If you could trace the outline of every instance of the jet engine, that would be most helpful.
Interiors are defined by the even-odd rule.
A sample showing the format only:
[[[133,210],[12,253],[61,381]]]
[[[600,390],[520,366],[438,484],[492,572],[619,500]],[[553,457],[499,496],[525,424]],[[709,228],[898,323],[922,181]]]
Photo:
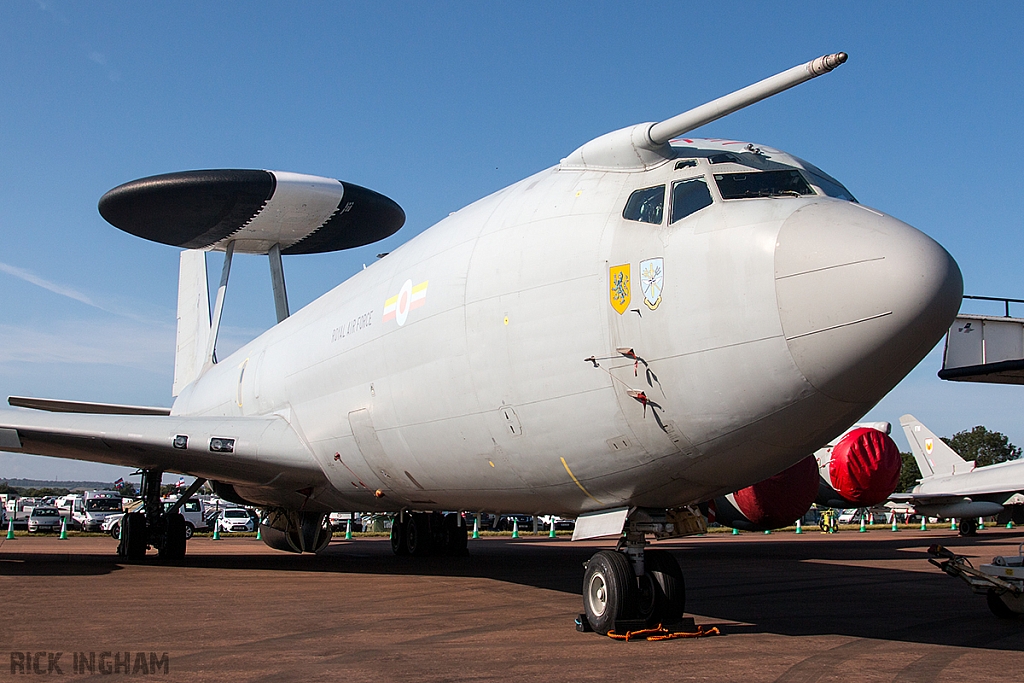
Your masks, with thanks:
[[[716,498],[708,504],[708,516],[710,521],[738,529],[750,531],[760,531],[788,526],[804,515],[814,501],[819,489],[818,467],[814,456],[809,456],[788,469],[774,476],[728,495]]]
[[[902,463],[898,448],[888,435],[889,423],[876,423],[871,426],[856,425],[834,443],[816,452],[815,456],[821,476],[818,493],[815,502],[822,506],[841,508],[853,508],[868,507],[882,503],[893,493],[898,485]]]
[[[269,547],[279,550],[296,553],[309,552],[318,552],[327,546],[331,539],[332,535],[327,516],[321,513],[301,512],[278,508],[269,510],[266,517],[260,524],[260,534],[262,539]]]

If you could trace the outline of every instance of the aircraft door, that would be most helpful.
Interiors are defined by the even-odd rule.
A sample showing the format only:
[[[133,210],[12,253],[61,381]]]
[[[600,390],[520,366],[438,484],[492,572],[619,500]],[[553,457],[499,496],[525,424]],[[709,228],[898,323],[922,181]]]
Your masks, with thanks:
[[[405,497],[413,490],[412,482],[408,479],[409,474],[396,468],[381,444],[373,425],[369,411],[364,408],[349,413],[348,417],[354,438],[359,451],[367,465],[381,484],[383,489],[395,491]]]

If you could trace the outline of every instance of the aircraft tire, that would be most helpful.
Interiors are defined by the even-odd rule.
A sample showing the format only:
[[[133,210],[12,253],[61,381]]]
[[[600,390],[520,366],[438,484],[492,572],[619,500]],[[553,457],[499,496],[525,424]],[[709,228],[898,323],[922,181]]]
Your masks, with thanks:
[[[427,514],[417,513],[413,513],[408,516],[405,538],[405,543],[408,555],[419,556],[429,554],[431,550],[431,537],[429,520]]]
[[[393,519],[390,539],[393,553],[400,556],[409,554],[406,542],[406,536],[407,526],[410,519],[407,514],[403,523],[401,516],[397,515]]]
[[[645,566],[646,572],[654,581],[657,610],[656,618],[663,624],[675,624],[681,620],[685,611],[685,583],[683,574],[676,560],[668,551],[657,549],[645,550]]]
[[[179,513],[165,516],[164,532],[162,542],[158,552],[159,559],[165,562],[179,562],[184,560],[186,552],[187,525],[183,517]]]
[[[145,514],[141,513],[128,513],[122,519],[123,529],[121,543],[119,547],[119,553],[127,562],[141,562],[145,557],[148,544],[148,532]]]
[[[593,555],[587,564],[584,578],[583,593],[584,611],[588,622],[593,630],[604,635],[615,628],[616,620],[632,618],[636,603],[637,582],[628,558],[623,553],[609,550],[602,550]]]
[[[987,604],[991,612],[997,617],[1001,619],[1015,619],[1020,618],[1021,614],[1013,610],[1004,600],[1002,596],[992,589],[989,589],[986,595]]]
[[[961,518],[958,527],[960,536],[976,536],[978,525],[977,520],[973,518]]]
[[[453,556],[467,555],[468,539],[468,530],[466,526],[460,523],[461,517],[459,513],[448,514],[444,517],[442,529],[443,533],[443,550],[445,554]]]

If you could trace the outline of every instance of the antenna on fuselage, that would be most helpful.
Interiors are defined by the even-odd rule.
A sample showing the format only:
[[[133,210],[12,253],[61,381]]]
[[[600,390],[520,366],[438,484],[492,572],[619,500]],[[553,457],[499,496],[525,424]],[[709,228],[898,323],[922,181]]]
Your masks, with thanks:
[[[823,56],[792,68],[658,123],[642,123],[603,135],[585,144],[561,161],[560,167],[566,169],[620,170],[625,171],[642,170],[656,166],[673,157],[669,141],[715,120],[833,70],[847,60],[848,54],[841,52]]]
[[[405,214],[399,205],[385,196],[360,186],[318,176],[263,170],[208,170],[173,173],[136,180],[114,188],[100,199],[99,212],[112,225],[142,238],[183,248],[179,281],[178,330],[174,395],[216,362],[216,346],[234,253],[268,255],[278,324],[290,316],[281,255],[323,253],[367,245],[394,234],[404,224]],[[225,257],[211,320],[204,258],[207,251],[224,251]]]

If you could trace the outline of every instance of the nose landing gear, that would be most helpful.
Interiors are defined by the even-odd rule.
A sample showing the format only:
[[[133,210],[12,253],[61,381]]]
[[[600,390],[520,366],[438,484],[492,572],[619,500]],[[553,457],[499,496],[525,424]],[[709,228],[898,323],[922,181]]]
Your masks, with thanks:
[[[667,551],[660,549],[646,549],[645,532],[653,531],[665,537],[665,524],[650,519],[648,515],[642,513],[629,517],[626,533],[615,550],[603,550],[596,553],[586,564],[583,589],[584,612],[577,621],[580,630],[591,630],[603,634],[613,631],[619,633],[653,627],[659,624],[668,627],[682,622],[685,606],[685,584],[682,572],[674,557]],[[674,527],[671,535],[677,535]]]

